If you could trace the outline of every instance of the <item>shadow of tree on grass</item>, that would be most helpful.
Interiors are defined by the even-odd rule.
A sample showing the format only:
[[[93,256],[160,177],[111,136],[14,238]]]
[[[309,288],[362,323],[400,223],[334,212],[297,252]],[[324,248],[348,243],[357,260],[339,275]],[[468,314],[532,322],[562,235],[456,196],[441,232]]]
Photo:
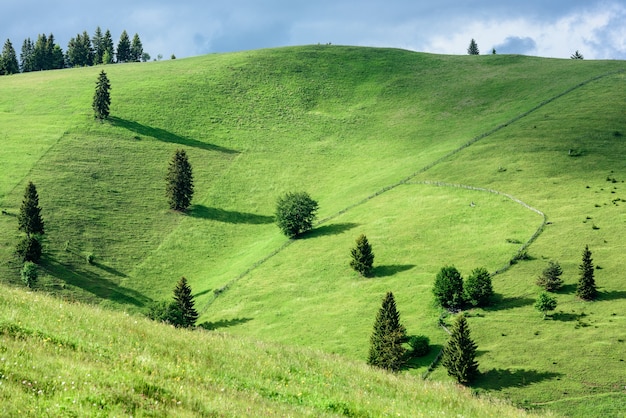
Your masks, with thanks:
[[[244,323],[251,321],[253,318],[243,317],[245,318],[238,318],[223,320],[212,322],[203,322],[198,326],[202,328],[208,330],[214,330],[220,328],[225,328],[238,325]]]
[[[236,224],[269,224],[274,222],[274,216],[259,215],[235,211],[229,211],[217,208],[212,208],[201,205],[193,205],[188,212],[189,215],[197,218],[214,220],[220,222]]]
[[[500,294],[495,294],[492,298],[489,306],[484,307],[484,310],[489,311],[496,311],[510,309],[519,308],[531,305],[535,303],[534,299],[526,297],[504,297]]]
[[[334,224],[326,225],[315,228],[300,235],[298,239],[305,239],[331,235],[336,235],[350,230],[360,225],[356,223],[336,223]]]
[[[124,119],[117,117],[110,117],[109,119],[112,125],[126,129],[140,135],[154,138],[160,141],[178,144],[190,147],[200,148],[205,150],[216,151],[229,154],[238,154],[239,151],[234,150],[216,145],[206,143],[193,139],[181,136],[160,128],[157,128],[141,124],[137,122]]]
[[[611,300],[626,299],[626,291],[602,291],[598,292],[597,300],[606,300],[610,301]]]
[[[411,357],[407,359],[401,370],[416,369],[424,367],[429,367],[430,365],[439,354],[443,347],[442,345],[434,344],[430,344],[429,347],[430,349],[427,355],[420,357]]]
[[[511,387],[523,387],[531,384],[540,382],[545,380],[559,378],[563,374],[552,372],[540,372],[535,370],[517,369],[512,370],[508,369],[492,369],[479,375],[472,386],[488,390],[499,390]]]
[[[387,277],[392,276],[398,273],[410,270],[416,266],[412,264],[408,264],[406,265],[385,265],[375,266],[373,269],[372,277]]]

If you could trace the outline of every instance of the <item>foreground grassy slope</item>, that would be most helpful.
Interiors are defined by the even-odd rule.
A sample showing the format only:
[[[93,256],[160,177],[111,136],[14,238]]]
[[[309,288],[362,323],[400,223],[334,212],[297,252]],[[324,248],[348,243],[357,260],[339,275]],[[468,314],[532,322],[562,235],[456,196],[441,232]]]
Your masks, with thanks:
[[[216,333],[178,330],[143,319],[74,303],[66,303],[42,294],[31,293],[5,288],[0,297],[0,397],[2,416],[250,416],[408,416],[523,417],[529,415],[504,403],[475,397],[469,391],[449,384],[426,382],[407,376],[396,376],[314,350],[294,349]]]
[[[587,407],[615,415],[625,403],[619,366],[603,374],[599,365],[607,358],[619,365],[626,308],[618,272],[625,230],[618,183],[606,182],[607,177],[624,180],[624,79],[622,62],[551,60],[515,56],[445,57],[391,50],[318,46],[238,53],[156,63],[105,67],[113,86],[113,117],[110,124],[94,123],[89,109],[98,67],[0,78],[0,114],[5,130],[0,159],[12,165],[0,174],[0,204],[10,215],[0,216],[1,279],[12,284],[18,281],[18,266],[10,256],[17,237],[15,217],[26,181],[37,183],[47,226],[47,248],[40,288],[67,297],[139,310],[152,300],[168,298],[177,279],[184,274],[191,282],[207,328],[307,346],[363,360],[374,316],[384,293],[393,289],[408,332],[427,334],[437,349],[447,336],[435,326],[439,313],[431,304],[430,288],[435,273],[443,264],[455,264],[466,275],[478,265],[493,271],[505,265],[542,223],[542,217],[501,194],[420,183],[438,181],[494,189],[520,199],[545,212],[551,224],[529,250],[534,259],[520,263],[495,279],[499,305],[490,311],[477,311],[470,321],[481,348],[481,388],[500,393],[526,405],[546,404],[568,413],[584,416]],[[304,189],[320,202],[320,218],[331,217],[303,240],[292,243],[249,274],[241,275],[288,242],[271,222],[275,200],[282,192]],[[172,153],[181,146],[188,150],[196,177],[195,203],[187,217],[167,211],[163,194],[163,176]],[[557,258],[566,270],[568,286],[560,297],[561,320],[541,322],[533,307],[535,278],[551,258]],[[596,304],[579,304],[572,295],[580,253],[586,242],[593,250],[604,297]],[[377,276],[372,280],[361,280],[347,267],[347,255],[358,233],[366,233],[376,252]],[[504,123],[509,125],[443,161],[438,160]],[[364,199],[426,168],[430,169],[370,201]],[[410,372],[422,374],[436,350]],[[94,266],[83,261],[87,253],[95,254]],[[589,352],[585,341],[595,341],[598,351]],[[213,302],[214,290],[231,285]],[[445,381],[445,372],[437,371],[433,377]],[[571,338],[576,348],[561,344]]]

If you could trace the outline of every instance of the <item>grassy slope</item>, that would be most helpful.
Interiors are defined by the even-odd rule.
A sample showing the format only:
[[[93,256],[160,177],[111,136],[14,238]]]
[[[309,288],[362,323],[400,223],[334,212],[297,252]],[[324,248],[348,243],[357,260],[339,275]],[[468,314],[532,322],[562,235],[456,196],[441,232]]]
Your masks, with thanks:
[[[284,244],[271,219],[275,197],[286,190],[306,189],[320,202],[323,219],[420,170],[464,143],[592,77],[623,67],[621,62],[577,62],[513,56],[444,57],[389,50],[335,47],[302,47],[211,56],[150,64],[105,67],[113,86],[113,123],[101,125],[92,122],[89,109],[98,67],[0,78],[0,114],[6,132],[0,158],[13,166],[0,176],[0,205],[11,213],[17,212],[24,185],[30,179],[37,183],[48,229],[48,247],[42,288],[75,298],[140,308],[151,299],[167,298],[180,274],[190,279],[208,326],[322,349],[362,360],[375,312],[385,291],[393,290],[410,333],[426,333],[437,346],[446,338],[434,325],[438,312],[430,306],[430,285],[437,268],[446,263],[456,264],[465,274],[481,264],[493,271],[507,262],[520,246],[509,241],[525,241],[542,221],[540,217],[505,198],[480,192],[413,184],[403,185],[326,223],[305,240],[296,242],[238,282],[206,309],[214,291]],[[618,377],[604,378],[591,369],[569,375],[566,349],[559,367],[531,357],[518,364],[506,355],[527,340],[518,330],[536,324],[568,338],[574,335],[572,322],[540,323],[532,310],[533,282],[545,263],[540,257],[559,258],[573,284],[579,252],[580,209],[594,204],[607,173],[624,174],[619,137],[591,149],[580,140],[625,131],[623,116],[623,76],[613,76],[580,88],[427,171],[416,179],[450,181],[497,189],[516,196],[546,212],[559,233],[552,242],[539,240],[530,250],[538,259],[522,263],[495,281],[507,309],[485,313],[476,323],[479,345],[494,347],[480,364],[487,374],[482,386],[531,403],[561,399],[554,377],[568,381],[570,397],[615,393],[619,402]],[[170,213],[164,205],[162,180],[169,157],[180,145],[188,149],[196,178],[197,194],[189,217]],[[612,271],[619,259],[618,245],[605,245],[596,256],[614,285],[606,310],[613,310],[608,329],[598,328],[596,338],[608,353],[620,352],[616,337],[624,321],[622,292]],[[346,266],[345,255],[360,232],[366,233],[375,247],[379,279],[368,281],[357,279]],[[590,216],[614,225],[597,230],[620,243],[623,210],[608,205]],[[1,216],[0,245],[3,260],[9,259],[16,236],[13,217]],[[583,183],[591,166],[598,174],[591,189],[575,189],[573,180]],[[17,281],[15,262],[0,265],[5,281]],[[568,148],[586,151],[581,158],[562,157]],[[563,177],[560,189],[544,183],[556,174]],[[593,105],[584,118],[578,116],[581,102]],[[90,252],[96,256],[96,266],[87,265],[82,259]],[[599,400],[601,407],[610,407],[616,399]],[[547,338],[535,349],[549,351]],[[521,336],[503,341],[501,334]],[[502,321],[511,329],[501,332]],[[573,298],[564,294],[562,304]]]

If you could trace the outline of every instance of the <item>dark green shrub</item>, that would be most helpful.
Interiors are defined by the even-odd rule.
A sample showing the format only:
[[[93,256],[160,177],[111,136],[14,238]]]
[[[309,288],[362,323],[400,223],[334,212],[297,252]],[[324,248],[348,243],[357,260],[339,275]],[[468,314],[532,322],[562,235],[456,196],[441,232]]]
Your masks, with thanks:
[[[429,338],[422,335],[416,336],[411,336],[408,342],[411,349],[411,353],[410,353],[412,357],[422,357],[428,354],[430,350],[429,342]]]
[[[464,284],[465,300],[473,306],[480,307],[489,305],[490,300],[493,295],[491,276],[485,268],[480,267],[473,270],[469,277],[467,279]]]
[[[27,236],[18,242],[16,249],[16,252],[23,262],[29,261],[34,263],[38,263],[41,257],[42,253],[42,246],[39,237],[35,236]]]
[[[182,323],[182,314],[178,306],[175,301],[158,301],[160,302],[155,302],[148,307],[147,317],[155,321],[164,322],[176,326],[180,326]]]
[[[30,261],[26,261],[23,266],[21,272],[21,276],[22,280],[27,287],[32,288],[35,284],[38,278],[38,272],[37,265]]]

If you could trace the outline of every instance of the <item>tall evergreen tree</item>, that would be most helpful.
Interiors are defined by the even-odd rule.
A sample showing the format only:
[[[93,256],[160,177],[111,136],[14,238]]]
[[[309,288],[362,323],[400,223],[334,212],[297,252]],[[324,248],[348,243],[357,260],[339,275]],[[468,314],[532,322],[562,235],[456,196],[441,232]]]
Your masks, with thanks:
[[[373,265],[374,255],[372,251],[372,248],[364,234],[361,234],[356,241],[356,247],[351,250],[351,257],[350,266],[356,271],[365,277],[371,276],[373,269]]]
[[[467,53],[470,55],[479,55],[479,49],[477,44],[476,41],[472,38],[469,46],[467,50]]]
[[[103,55],[102,64],[110,64],[114,62],[115,52],[113,39],[109,29],[108,28],[105,32],[103,40]]]
[[[111,86],[106,74],[103,69],[99,75],[94,96],[93,105],[94,113],[94,117],[102,121],[109,117],[110,109],[110,92]]]
[[[96,29],[92,38],[92,44],[94,52],[94,57],[93,61],[94,65],[102,64],[105,49],[104,48],[104,36],[99,25]]]
[[[166,193],[171,210],[184,211],[190,206],[194,190],[192,168],[188,160],[187,153],[183,150],[177,150],[170,163],[166,179],[167,183],[166,188]]]
[[[29,182],[26,188],[24,196],[18,217],[18,223],[19,229],[25,232],[29,238],[33,235],[44,235],[44,222],[41,215],[41,210],[39,206],[39,199],[36,187],[32,182]]]
[[[537,285],[542,287],[547,291],[552,292],[557,290],[562,287],[563,283],[561,276],[563,273],[562,269],[558,262],[553,261],[549,261],[548,266],[544,269],[542,273],[539,277],[537,281]]]
[[[14,74],[19,72],[19,65],[17,59],[16,52],[10,40],[7,39],[3,47],[0,60],[0,74]]]
[[[382,305],[377,315],[374,325],[373,332],[370,339],[370,347],[368,359],[368,364],[388,370],[393,371],[398,371],[404,363],[406,351],[402,344],[406,339],[406,331],[404,326],[400,324],[400,317],[396,307],[395,299],[392,292],[388,292],[383,300]]]
[[[143,47],[140,39],[138,34],[136,32],[133,38],[132,43],[130,49],[130,60],[136,62],[140,62],[142,58],[143,52]]]
[[[180,313],[181,322],[179,325],[183,327],[194,327],[198,318],[198,314],[194,306],[195,304],[191,289],[185,277],[181,277],[174,290],[174,301]]]
[[[77,34],[76,37],[70,39],[67,52],[68,60],[68,64],[73,67],[89,66],[93,65],[94,53],[88,33],[85,31],[81,34]]]
[[[127,62],[131,61],[131,43],[128,35],[125,29],[121,35],[118,43],[117,50],[117,62],[120,63]]]
[[[22,72],[29,72],[34,71],[34,45],[31,39],[28,38],[23,41],[20,57],[20,66]]]
[[[475,361],[477,346],[471,338],[470,331],[467,321],[464,315],[459,315],[453,325],[450,337],[443,349],[442,364],[447,370],[448,374],[456,379],[458,383],[464,384],[468,384],[479,374],[477,361]]]
[[[48,37],[44,34],[39,34],[37,40],[34,45],[33,56],[34,70],[37,71],[46,70],[50,69],[50,65],[47,46],[48,44]]]
[[[463,304],[464,299],[463,284],[463,279],[459,271],[453,266],[445,266],[437,274],[433,288],[433,293],[438,304],[444,308],[453,309],[459,309]]]
[[[577,286],[576,295],[582,299],[587,301],[595,299],[597,295],[597,290],[594,277],[594,268],[593,261],[591,257],[592,254],[587,245],[582,255],[582,262],[579,267],[580,273],[580,277]]]

